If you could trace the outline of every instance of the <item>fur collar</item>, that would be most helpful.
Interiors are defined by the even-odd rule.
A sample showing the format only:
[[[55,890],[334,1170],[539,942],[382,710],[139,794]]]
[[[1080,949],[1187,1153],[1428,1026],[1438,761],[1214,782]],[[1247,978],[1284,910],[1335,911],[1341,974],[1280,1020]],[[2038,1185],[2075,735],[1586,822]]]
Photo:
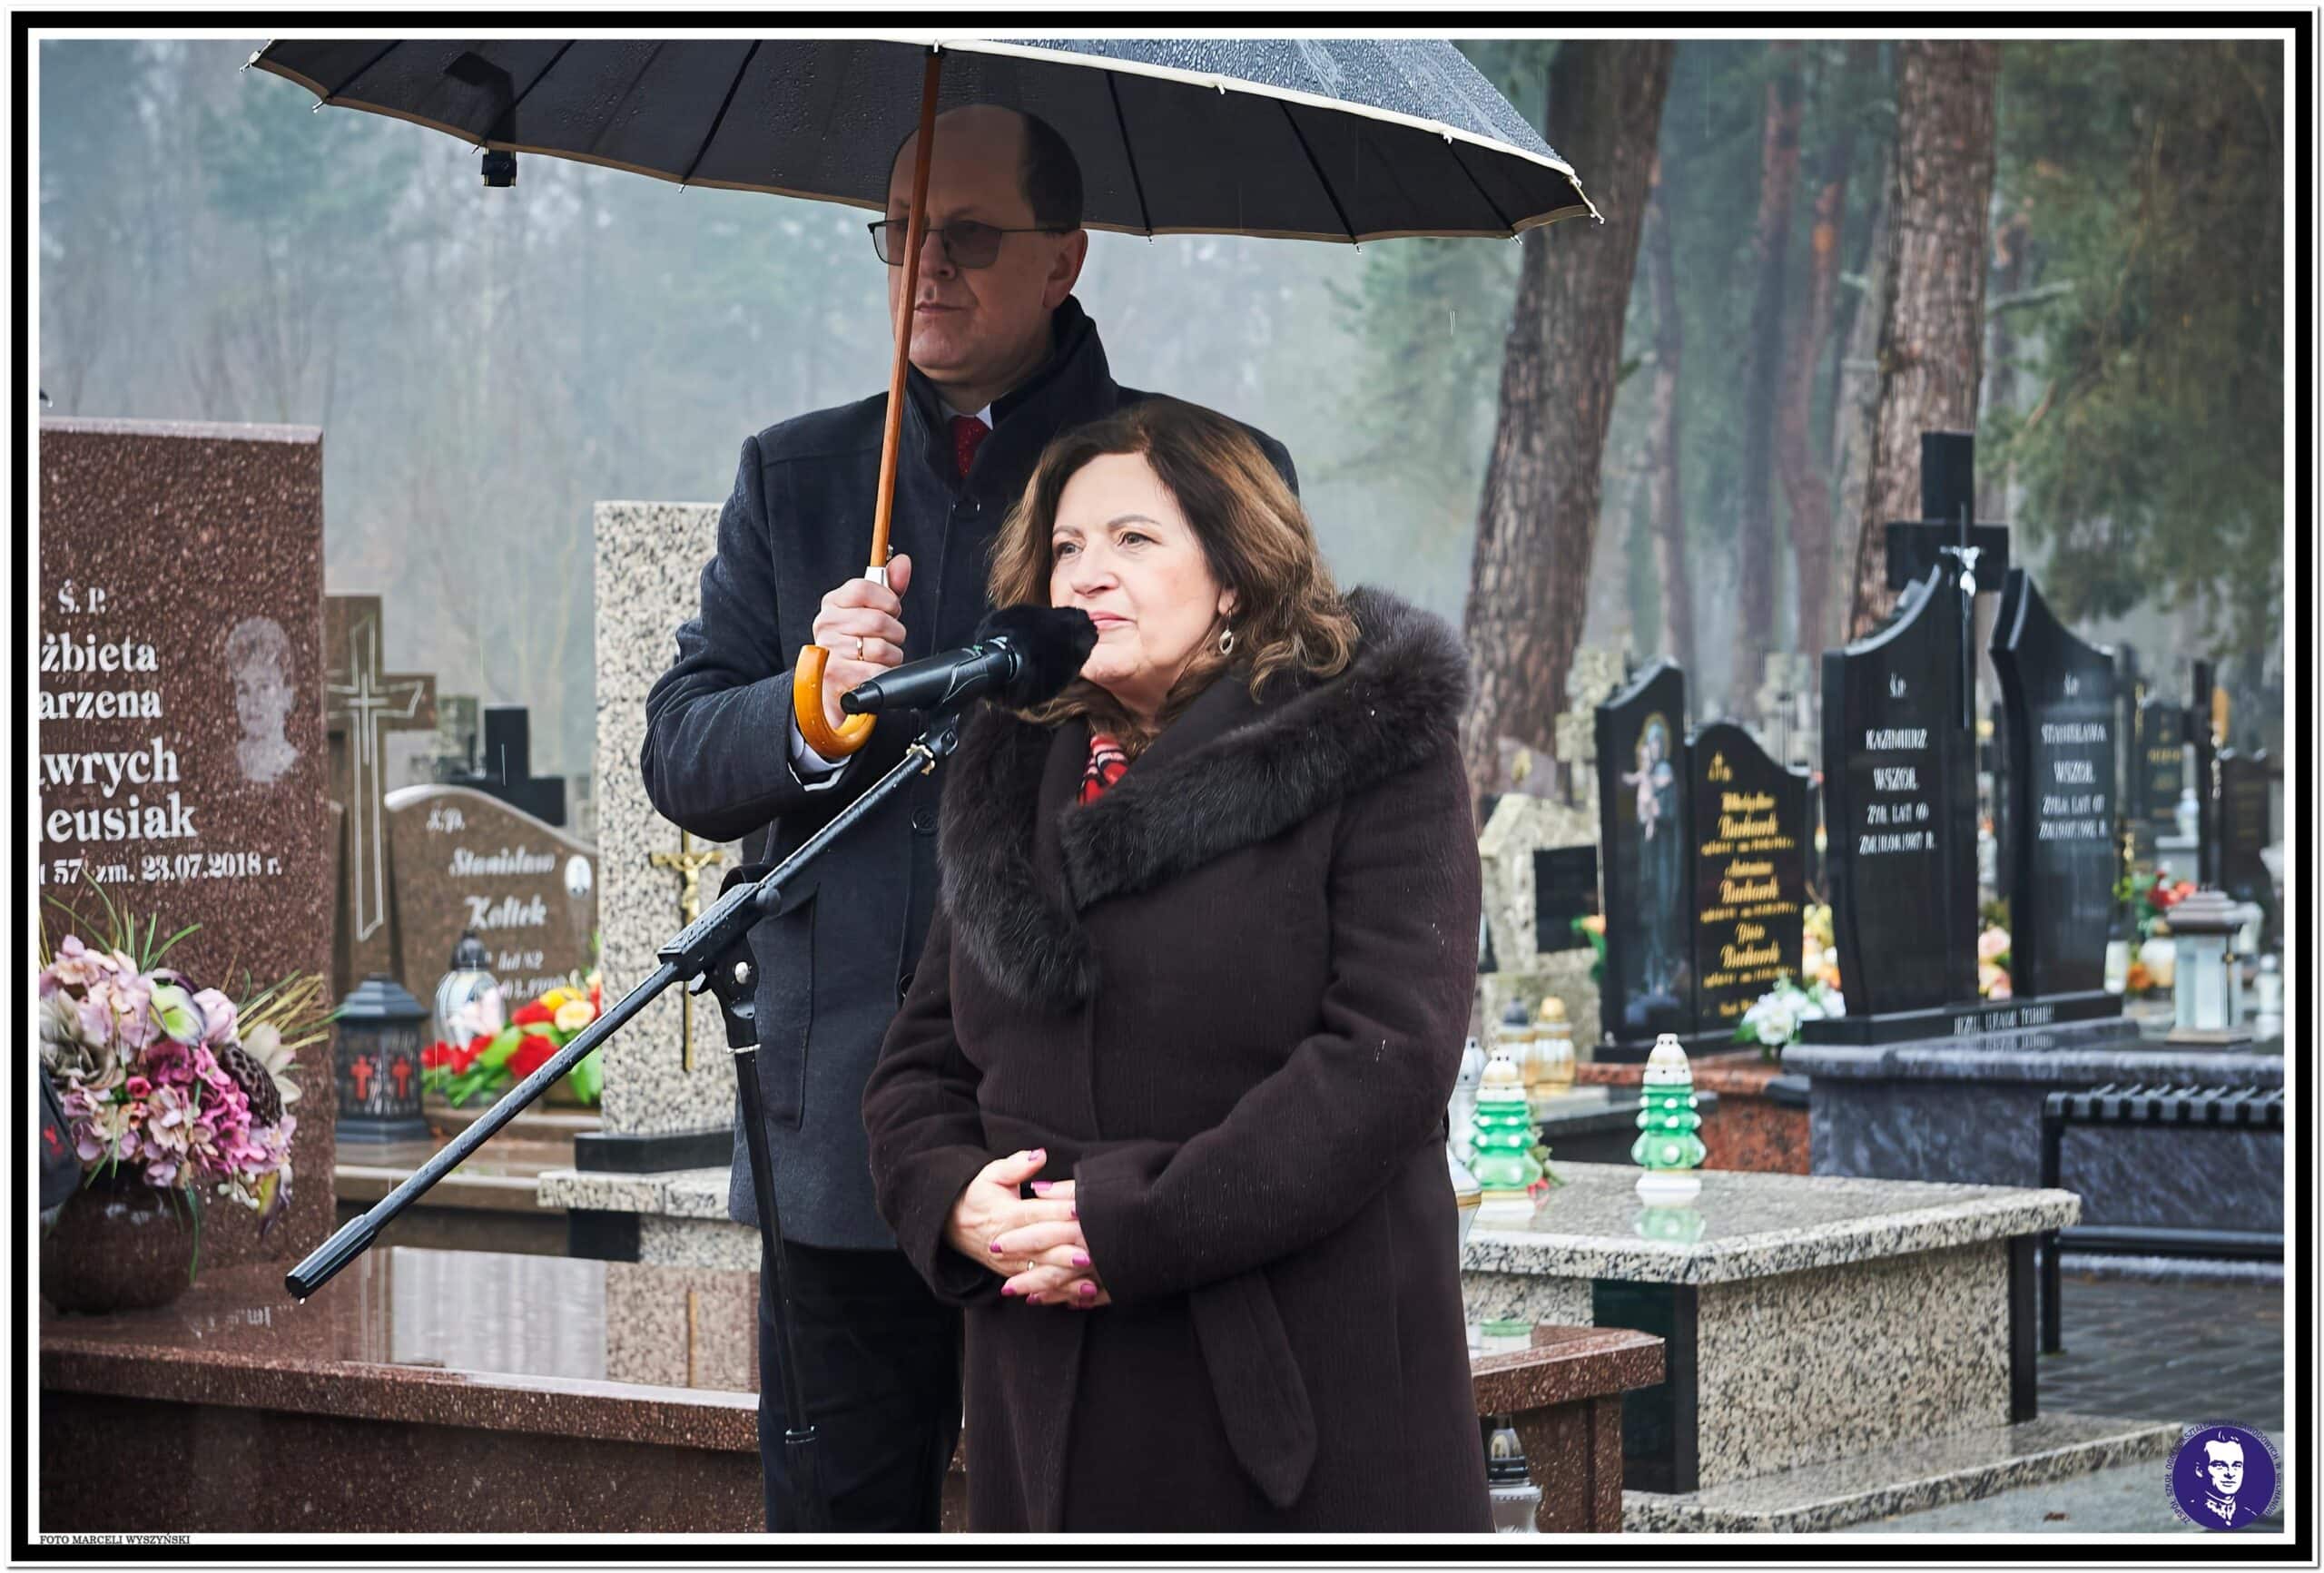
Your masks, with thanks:
[[[1184,713],[1120,782],[1095,803],[1063,807],[1054,827],[1065,891],[1047,890],[1037,872],[1039,798],[1057,734],[987,704],[968,723],[943,799],[940,861],[953,939],[1003,991],[1025,1004],[1066,1011],[1088,998],[1096,983],[1094,956],[1075,914],[1105,899],[1147,892],[1220,856],[1277,836],[1336,801],[1418,766],[1441,749],[1454,747],[1468,690],[1468,663],[1458,639],[1442,620],[1384,592],[1364,588],[1346,596],[1360,634],[1352,664],[1333,680],[1275,691],[1255,705],[1238,675],[1224,676]]]

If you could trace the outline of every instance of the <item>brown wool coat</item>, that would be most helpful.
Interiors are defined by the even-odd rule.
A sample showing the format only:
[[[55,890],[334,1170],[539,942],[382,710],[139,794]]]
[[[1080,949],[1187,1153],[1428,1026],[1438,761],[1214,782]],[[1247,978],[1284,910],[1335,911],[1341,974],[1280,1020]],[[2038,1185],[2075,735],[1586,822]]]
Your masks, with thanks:
[[[987,708],[969,726],[943,799],[943,895],[917,976],[866,1089],[864,1109],[877,1202],[900,1244],[940,1296],[967,1308],[966,1424],[972,1529],[1484,1530],[1490,1527],[1480,1437],[1472,1404],[1443,1123],[1468,1021],[1479,920],[1479,870],[1455,730],[1466,688],[1465,659],[1442,622],[1374,591],[1349,596],[1363,638],[1351,668],[1322,684],[1283,679],[1258,703],[1238,675],[1215,683],[1094,805],[1075,801],[1088,745],[1085,722],[1044,730]],[[943,1237],[952,1203],[987,1161],[1046,1147],[1049,1178],[1072,1178],[1093,1263],[1115,1303],[1088,1312],[1001,1298],[999,1274],[956,1253]]]

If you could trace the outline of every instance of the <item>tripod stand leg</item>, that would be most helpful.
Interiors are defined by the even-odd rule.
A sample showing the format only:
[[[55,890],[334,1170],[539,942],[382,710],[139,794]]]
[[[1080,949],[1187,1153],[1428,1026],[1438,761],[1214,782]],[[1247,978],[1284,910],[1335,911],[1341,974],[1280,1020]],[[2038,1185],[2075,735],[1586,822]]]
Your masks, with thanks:
[[[717,997],[725,1018],[734,1062],[763,1247],[763,1260],[780,1359],[777,1373],[788,1423],[783,1441],[788,1521],[783,1529],[816,1533],[830,1529],[829,1503],[822,1489],[816,1432],[805,1406],[778,1210],[773,1185],[773,1165],[757,1072],[754,996],[755,972],[745,939],[738,939],[707,973],[704,986]]]

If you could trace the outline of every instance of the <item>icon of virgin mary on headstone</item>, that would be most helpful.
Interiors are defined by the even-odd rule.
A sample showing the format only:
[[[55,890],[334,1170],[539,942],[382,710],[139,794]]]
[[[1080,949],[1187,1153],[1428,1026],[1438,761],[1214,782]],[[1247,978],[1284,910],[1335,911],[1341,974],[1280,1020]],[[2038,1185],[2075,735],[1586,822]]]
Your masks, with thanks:
[[[1672,763],[1672,729],[1667,717],[1659,712],[1648,715],[1641,726],[1634,756],[1635,769],[1621,774],[1622,784],[1632,789],[1632,807],[1639,831],[1636,846],[1637,893],[1643,909],[1653,913],[1677,911],[1681,898],[1684,826],[1680,821],[1679,780]],[[1641,1015],[1675,998],[1679,959],[1669,923],[1643,923],[1633,986]]]
[[[1610,1045],[1647,1050],[1661,1032],[1689,1035],[1694,1030],[1689,779],[1683,730],[1685,705],[1683,673],[1673,663],[1660,661],[1595,710],[1604,892],[1606,970],[1600,991],[1601,1023]]]

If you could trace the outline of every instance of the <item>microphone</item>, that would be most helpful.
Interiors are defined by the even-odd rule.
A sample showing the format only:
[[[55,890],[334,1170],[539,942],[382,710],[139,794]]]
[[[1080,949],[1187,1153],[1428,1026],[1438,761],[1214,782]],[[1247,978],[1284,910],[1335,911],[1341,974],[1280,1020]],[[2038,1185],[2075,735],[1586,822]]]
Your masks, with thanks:
[[[1097,632],[1088,614],[1076,607],[1056,608],[1026,605],[998,609],[982,620],[970,645],[901,665],[842,694],[840,707],[851,715],[912,709],[926,711],[954,705],[983,693],[1013,709],[1039,704],[1062,691],[1078,673],[1096,644]]]

